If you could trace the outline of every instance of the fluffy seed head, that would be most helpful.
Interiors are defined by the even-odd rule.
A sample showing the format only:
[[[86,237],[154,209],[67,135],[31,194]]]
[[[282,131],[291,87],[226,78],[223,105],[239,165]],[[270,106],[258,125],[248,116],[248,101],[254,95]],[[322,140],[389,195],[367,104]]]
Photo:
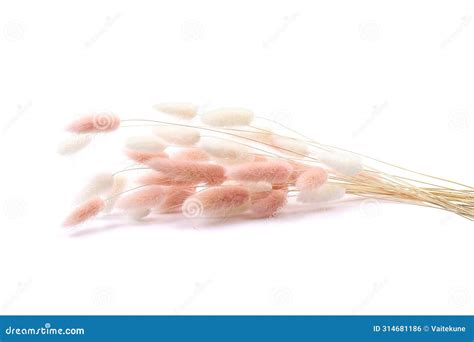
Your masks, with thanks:
[[[128,213],[130,217],[136,221],[139,221],[146,217],[151,213],[151,209],[146,209],[146,208],[144,209],[139,209],[129,210]]]
[[[286,183],[293,170],[291,165],[282,161],[264,161],[258,162],[246,163],[234,166],[228,170],[227,176],[232,179],[243,181],[250,181],[257,182],[262,181],[275,184]]]
[[[248,127],[244,130],[246,131],[232,132],[233,133],[234,133],[240,137],[245,138],[246,141],[250,143],[250,141],[255,142],[259,142],[263,144],[270,145],[272,144],[272,136],[273,134],[271,129],[267,127]]]
[[[309,155],[309,150],[308,145],[304,142],[299,140],[280,136],[276,135],[272,135],[272,143],[275,148],[281,152],[287,155],[297,156],[301,157]]]
[[[116,207],[127,210],[144,209],[154,208],[161,204],[163,200],[164,196],[164,191],[163,187],[156,185],[149,185],[132,191],[121,196],[117,202]]]
[[[153,133],[161,138],[168,143],[180,146],[190,146],[196,144],[200,139],[200,132],[196,129],[189,127],[167,125],[165,126],[158,126],[153,128]]]
[[[227,185],[238,186],[243,186],[247,188],[252,195],[256,193],[268,192],[272,190],[272,184],[267,182],[263,182],[263,181],[259,182],[245,181],[227,180],[221,185],[229,186]]]
[[[318,188],[324,184],[327,180],[328,176],[327,171],[323,169],[318,167],[314,167],[309,169],[308,169],[299,176],[296,182],[296,187],[300,190],[308,189],[313,190]]]
[[[339,185],[335,184],[326,183],[316,189],[307,189],[301,190],[297,197],[297,201],[304,203],[313,203],[328,202],[337,200],[343,198],[345,194],[345,188]]]
[[[177,152],[170,157],[173,159],[179,160],[196,161],[207,161],[211,160],[209,154],[205,151],[199,148],[188,148],[190,149],[185,149]]]
[[[92,136],[88,134],[73,134],[59,144],[57,151],[60,155],[68,155],[73,154],[81,150],[87,146],[92,140]]]
[[[105,208],[105,202],[99,197],[94,197],[83,203],[73,210],[63,223],[63,227],[69,227],[74,226],[87,220],[95,216]]]
[[[252,201],[251,210],[257,217],[270,217],[274,216],[283,208],[287,201],[286,192],[282,190],[274,190],[262,198]]]
[[[195,193],[195,188],[188,186],[172,186],[165,189],[165,198],[163,202],[158,209],[160,213],[170,213],[177,212],[181,211],[181,206],[187,198]]]
[[[340,151],[334,151],[330,152],[322,151],[318,156],[321,161],[322,162],[332,169],[344,175],[350,176],[354,176],[358,174],[362,171],[363,167],[361,158],[354,154],[346,152]]]
[[[201,143],[201,147],[210,155],[220,161],[230,163],[248,162],[254,160],[254,156],[251,150],[245,146],[232,141],[225,140],[213,138],[204,138]]]
[[[160,151],[140,151],[128,149],[124,149],[124,154],[129,158],[139,163],[144,163],[149,160],[155,158],[168,158],[168,154],[164,152]]]
[[[266,156],[256,155],[254,161],[257,162],[268,161],[268,158],[264,157]]]
[[[254,116],[252,111],[246,109],[240,108],[220,108],[203,113],[201,118],[202,122],[208,125],[213,126],[219,127],[232,126],[244,126],[249,125],[252,121]]]
[[[161,139],[155,136],[135,136],[127,139],[125,146],[129,149],[132,150],[150,152],[156,152],[163,151],[167,146],[165,142]]]
[[[192,119],[197,114],[198,108],[196,105],[189,103],[159,103],[161,104],[154,105],[153,108],[158,111],[183,119]]]
[[[288,161],[288,163],[292,165],[293,169],[293,171],[289,179],[290,182],[296,182],[296,181],[300,175],[310,168],[310,166],[306,165],[305,164],[293,161]]]
[[[185,181],[196,184],[201,183],[206,183],[210,185],[217,185],[222,183],[225,179],[225,170],[222,166],[208,163],[189,161],[165,159],[161,158],[158,158],[151,160],[147,163],[150,167],[166,176],[172,177],[175,181]]]
[[[127,179],[124,175],[120,174],[118,174],[113,177],[114,179],[113,185],[107,196],[109,198],[106,202],[106,205],[104,211],[107,213],[112,211],[120,194],[125,190],[127,183]]]
[[[190,197],[184,202],[182,211],[184,215],[189,217],[190,208],[199,207],[199,214],[204,216],[225,217],[247,209],[249,204],[250,194],[246,188],[242,186],[220,186],[209,188]],[[193,208],[193,218],[196,212]]]
[[[88,183],[83,189],[80,193],[77,199],[77,202],[82,202],[87,200],[92,197],[100,195],[108,192],[113,186],[114,182],[114,178],[113,174],[107,172],[103,172],[95,175],[90,179]]]
[[[136,182],[141,185],[152,185],[177,186],[194,185],[199,184],[199,181],[185,180],[177,180],[169,175],[165,175],[162,173],[155,171],[151,171],[139,176],[136,180]]]
[[[117,115],[109,113],[100,113],[98,114],[86,115],[79,118],[74,121],[67,126],[65,130],[75,133],[101,133],[110,132],[115,130],[119,128],[120,124],[120,119]]]

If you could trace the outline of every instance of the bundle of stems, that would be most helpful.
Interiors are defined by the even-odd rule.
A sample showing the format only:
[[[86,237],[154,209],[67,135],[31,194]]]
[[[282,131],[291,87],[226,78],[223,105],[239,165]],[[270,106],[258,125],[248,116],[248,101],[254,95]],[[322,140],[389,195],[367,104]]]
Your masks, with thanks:
[[[90,143],[94,135],[110,132],[120,129],[149,128],[147,135],[132,135],[120,149],[134,162],[134,166],[104,174],[96,175],[81,193],[81,203],[64,222],[66,226],[76,225],[104,211],[119,210],[140,219],[153,213],[166,213],[180,211],[186,216],[225,217],[249,212],[258,217],[272,217],[281,211],[289,199],[295,197],[297,202],[318,204],[337,201],[347,195],[426,206],[452,212],[470,220],[474,220],[474,188],[460,183],[414,171],[361,154],[318,142],[272,120],[254,116],[253,112],[240,108],[225,108],[199,113],[197,106],[187,103],[168,103],[154,106],[168,119],[119,118],[116,114],[104,113],[84,116],[67,126],[72,135],[58,148],[61,154],[76,153]],[[126,188],[130,178],[134,180],[134,186]]]

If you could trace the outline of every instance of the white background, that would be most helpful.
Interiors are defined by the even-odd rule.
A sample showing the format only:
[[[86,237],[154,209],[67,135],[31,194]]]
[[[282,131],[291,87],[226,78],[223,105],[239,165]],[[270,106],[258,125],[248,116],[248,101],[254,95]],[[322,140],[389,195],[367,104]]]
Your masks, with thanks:
[[[76,1],[2,1],[0,5],[0,124],[1,153],[0,204],[0,314],[473,314],[474,276],[472,272],[474,225],[469,221],[438,210],[384,203],[362,206],[358,203],[347,203],[317,212],[283,215],[278,219],[258,221],[233,221],[208,227],[173,219],[117,226],[100,219],[90,223],[88,233],[69,236],[60,226],[72,198],[87,177],[103,169],[117,170],[123,161],[110,162],[115,138],[101,138],[84,153],[65,159],[56,155],[56,144],[63,138],[62,125],[78,114],[110,109],[127,117],[150,115],[151,104],[168,101],[192,101],[203,107],[245,106],[260,115],[276,119],[325,143],[334,144],[432,174],[474,185],[473,140],[474,30],[472,1]]]

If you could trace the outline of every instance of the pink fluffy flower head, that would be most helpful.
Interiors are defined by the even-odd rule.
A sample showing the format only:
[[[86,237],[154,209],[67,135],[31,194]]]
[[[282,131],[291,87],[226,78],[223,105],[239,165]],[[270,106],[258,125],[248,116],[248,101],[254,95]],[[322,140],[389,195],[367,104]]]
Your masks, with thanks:
[[[131,210],[132,209],[145,209],[154,208],[161,204],[164,198],[165,193],[163,187],[156,185],[149,185],[132,191],[124,195],[117,201],[116,206],[121,209]]]
[[[168,213],[177,212],[181,210],[182,205],[186,199],[195,193],[195,188],[191,186],[171,186],[166,188],[164,201],[161,203],[158,209],[160,213]]]
[[[154,158],[168,158],[168,154],[164,152],[160,151],[141,151],[130,149],[124,149],[124,154],[129,158],[139,163],[144,163]]]
[[[317,189],[327,181],[328,177],[327,171],[321,168],[315,167],[306,170],[298,177],[296,182],[296,186],[299,190],[308,189]]]
[[[95,216],[105,208],[105,202],[99,197],[93,197],[80,205],[73,210],[63,223],[63,227],[71,227],[83,222]]]
[[[260,162],[253,162],[240,164],[233,167],[228,170],[227,176],[231,179],[242,181],[250,181],[257,182],[262,181],[277,184],[286,183],[288,180],[293,170],[292,166],[288,163],[283,161],[264,161]]]
[[[201,162],[179,160],[175,160],[160,158],[156,158],[151,160],[147,163],[151,168],[178,181],[187,181],[195,184],[202,183],[206,183],[210,185],[217,185],[222,183],[225,179],[225,169],[219,165]]]
[[[102,133],[114,131],[119,128],[120,124],[120,119],[117,115],[109,113],[100,113],[96,114],[92,114],[83,116],[75,120],[66,127],[66,130],[75,133]]]
[[[186,200],[183,205],[183,214],[188,217],[204,216],[219,217],[224,217],[239,213],[248,208],[250,197],[250,192],[244,186],[216,186],[197,193]]]
[[[269,193],[264,194],[267,196],[259,196],[256,198],[254,197],[252,201],[251,210],[255,215],[257,217],[271,217],[276,215],[280,209],[284,207],[287,201],[287,195],[286,191],[282,190],[274,190]]]

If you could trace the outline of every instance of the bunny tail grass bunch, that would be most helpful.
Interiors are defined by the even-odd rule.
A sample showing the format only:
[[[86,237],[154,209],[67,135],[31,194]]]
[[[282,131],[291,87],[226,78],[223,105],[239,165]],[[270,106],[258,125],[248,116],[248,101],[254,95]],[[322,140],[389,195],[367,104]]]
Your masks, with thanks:
[[[471,220],[474,219],[474,188],[455,182],[413,171],[350,151],[317,142],[273,121],[270,129],[268,118],[256,117],[252,111],[241,108],[222,108],[200,113],[196,105],[185,103],[164,103],[153,106],[156,119],[123,118],[109,113],[83,116],[69,124],[66,129],[71,136],[58,147],[59,154],[70,155],[87,147],[96,135],[124,129],[129,137],[115,152],[130,160],[131,167],[95,174],[76,198],[78,205],[63,222],[66,227],[75,226],[96,216],[117,212],[134,219],[180,212],[188,218],[226,218],[232,216],[259,218],[275,217],[291,201],[303,206],[312,204],[323,205],[352,196],[412,204],[450,211]]]

